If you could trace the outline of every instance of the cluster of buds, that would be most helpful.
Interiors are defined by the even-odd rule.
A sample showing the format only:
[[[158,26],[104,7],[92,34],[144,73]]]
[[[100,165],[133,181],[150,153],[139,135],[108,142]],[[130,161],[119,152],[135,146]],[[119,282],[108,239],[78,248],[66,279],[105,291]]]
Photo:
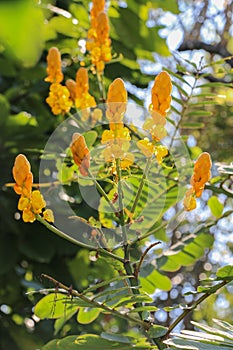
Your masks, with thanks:
[[[208,182],[211,176],[211,168],[212,164],[211,159],[209,153],[205,152],[204,151],[199,157],[195,163],[193,176],[191,178],[190,183],[192,187],[186,192],[185,197],[183,202],[185,210],[190,211],[196,208],[196,197],[198,198],[201,196],[205,186],[206,182]]]
[[[125,169],[132,165],[134,161],[134,155],[127,151],[129,150],[131,137],[128,128],[124,126],[123,121],[124,114],[126,110],[127,92],[125,88],[124,83],[121,78],[117,78],[110,84],[108,92],[107,101],[107,105],[106,116],[109,121],[109,125],[110,129],[103,132],[101,142],[106,145],[106,147],[103,152],[104,154],[105,161],[112,163],[112,168],[114,171],[116,164],[116,159],[120,159],[120,165],[121,169]]]
[[[18,209],[23,212],[22,217],[24,222],[29,222],[31,223],[35,221],[37,215],[42,213],[42,210],[46,207],[46,203],[42,195],[39,190],[32,191],[33,179],[33,175],[31,171],[31,167],[29,162],[23,154],[19,154],[16,158],[12,171],[15,182],[14,189],[15,191],[20,197],[18,204]],[[43,210],[43,218],[50,222],[54,222],[53,212],[49,209]]]
[[[91,59],[93,66],[93,72],[98,74],[102,74],[105,67],[105,63],[110,61],[112,57],[111,50],[111,41],[109,37],[109,26],[108,17],[106,13],[104,12],[105,2],[104,0],[93,0],[91,12],[91,27],[88,32],[88,37],[86,45],[87,50],[90,52]]]
[[[60,84],[63,79],[63,75],[61,67],[61,56],[59,51],[55,46],[49,49],[47,57],[47,72],[48,76],[44,80],[51,83],[48,99],[47,97],[46,101],[51,108],[54,115],[63,114],[69,112],[72,105],[72,100],[71,102],[69,90],[64,86]]]
[[[152,142],[147,138],[140,140],[137,144],[139,148],[143,153],[147,157],[151,157],[155,153],[158,163],[161,163],[163,159],[168,153],[167,148],[161,145],[156,145],[156,143],[166,136],[165,123],[166,125],[166,115],[170,108],[171,98],[172,85],[170,76],[167,72],[163,71],[155,78],[154,84],[152,88],[151,95],[151,99],[152,101],[149,107],[151,118],[149,118],[144,122],[143,127],[144,130],[148,131],[152,138]]]

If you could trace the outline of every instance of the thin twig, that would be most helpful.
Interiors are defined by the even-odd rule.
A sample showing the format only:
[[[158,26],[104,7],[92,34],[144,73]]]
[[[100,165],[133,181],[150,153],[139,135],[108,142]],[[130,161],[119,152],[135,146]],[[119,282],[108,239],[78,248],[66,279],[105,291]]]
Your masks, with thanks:
[[[161,244],[160,240],[159,242],[152,243],[144,252],[141,257],[139,262],[136,268],[135,267],[135,271],[134,273],[136,277],[137,277],[140,271],[141,266],[145,258],[149,251],[150,250],[155,246],[159,244]]]
[[[96,301],[92,299],[90,299],[72,288],[69,287],[58,281],[52,277],[46,274],[42,274],[41,277],[45,278],[52,282],[53,284],[59,288],[63,289],[68,292],[71,296],[78,298],[90,304],[94,307],[102,309],[107,312],[116,316],[127,320],[135,323],[139,325],[145,329],[149,329],[151,325],[141,320],[128,315],[126,313],[122,313],[102,303]]]

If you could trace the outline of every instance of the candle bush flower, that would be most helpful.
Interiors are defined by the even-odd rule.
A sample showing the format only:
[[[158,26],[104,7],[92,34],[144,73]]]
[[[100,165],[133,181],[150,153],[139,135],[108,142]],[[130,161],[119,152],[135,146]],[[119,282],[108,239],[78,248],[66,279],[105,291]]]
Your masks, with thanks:
[[[192,301],[187,305],[174,305],[163,308],[155,297],[157,291],[170,292],[176,282],[172,274],[195,264],[213,244],[213,237],[209,231],[216,219],[199,228],[184,231],[176,242],[170,242],[169,231],[179,228],[182,216],[195,209],[205,188],[215,191],[211,181],[212,160],[208,152],[200,152],[191,158],[182,135],[177,134],[189,101],[184,102],[184,112],[180,113],[180,121],[173,119],[175,109],[172,105],[172,79],[177,76],[164,70],[156,75],[151,92],[151,102],[139,118],[128,97],[125,81],[120,76],[112,80],[105,78],[105,65],[114,63],[110,36],[110,24],[104,1],[94,0],[90,12],[90,27],[87,31],[84,61],[74,60],[76,76],[69,76],[62,63],[63,57],[56,46],[48,49],[46,82],[50,83],[49,94],[46,101],[54,115],[61,115],[62,122],[51,134],[41,156],[38,185],[34,183],[30,164],[25,155],[19,154],[15,159],[12,171],[14,180],[13,189],[20,196],[17,207],[26,223],[40,222],[47,230],[75,244],[87,253],[73,257],[80,263],[78,272],[70,263],[72,273],[76,278],[77,285],[70,286],[43,272],[42,277],[52,284],[52,288],[42,290],[48,294],[37,301],[34,309],[35,319],[53,319],[56,334],[65,329],[65,324],[75,319],[81,325],[97,325],[87,334],[81,331],[75,335],[63,334],[62,339],[54,339],[41,349],[72,349],[104,349],[127,350],[168,349],[170,333],[183,319],[203,301],[233,280],[232,265],[217,270],[216,277],[209,280],[207,286],[199,286],[196,291],[191,291]],[[171,318],[169,325],[159,324],[155,315],[159,311],[169,312],[178,308],[180,313]],[[79,284],[84,272],[84,261],[89,263],[88,284]],[[116,320],[122,320],[124,327],[124,335],[117,334],[120,327]],[[108,277],[102,277],[98,265],[107,270]],[[194,75],[199,80],[200,71]],[[186,190],[189,180],[191,186]],[[172,209],[176,214],[170,215]]]

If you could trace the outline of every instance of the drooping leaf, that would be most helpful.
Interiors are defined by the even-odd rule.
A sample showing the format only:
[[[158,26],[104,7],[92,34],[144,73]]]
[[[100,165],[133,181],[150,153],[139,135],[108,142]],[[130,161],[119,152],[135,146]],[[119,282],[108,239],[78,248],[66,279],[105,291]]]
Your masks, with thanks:
[[[222,214],[224,207],[224,205],[219,201],[218,197],[214,196],[211,196],[208,201],[208,205],[211,211],[212,215],[213,215],[217,218],[220,218]]]
[[[65,317],[66,312],[70,313],[72,311],[78,310],[78,306],[71,304],[73,303],[67,303],[68,299],[68,296],[64,294],[60,293],[51,293],[39,300],[39,302],[35,305],[35,309],[34,311],[35,315],[41,319],[47,319],[45,318],[52,319],[56,319],[61,317]]]
[[[87,307],[83,308],[81,307],[79,310],[77,317],[77,321],[82,324],[88,324],[94,321],[99,315],[101,310],[96,308],[91,308]]]

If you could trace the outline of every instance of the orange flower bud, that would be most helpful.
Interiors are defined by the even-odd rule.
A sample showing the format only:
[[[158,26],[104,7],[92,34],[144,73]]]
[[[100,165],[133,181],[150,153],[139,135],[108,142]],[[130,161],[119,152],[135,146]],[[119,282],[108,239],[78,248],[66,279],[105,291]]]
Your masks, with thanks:
[[[92,8],[90,13],[91,17],[91,25],[94,29],[96,26],[96,20],[100,12],[104,11],[105,4],[105,0],[93,0],[92,3]]]
[[[106,13],[102,12],[98,15],[97,19],[97,23],[96,30],[97,37],[100,44],[104,44],[108,46],[109,43],[109,46],[111,42],[109,38],[109,22]]]
[[[76,75],[76,91],[77,95],[88,92],[89,88],[89,83],[88,72],[86,68],[82,67],[80,67],[77,72]]]
[[[211,159],[209,153],[205,152],[198,157],[198,158],[194,166],[194,173],[192,177],[190,182],[194,189],[196,196],[196,197],[200,197],[204,189],[205,183],[210,179],[211,175],[210,169],[211,169],[212,164]]]
[[[121,122],[123,118],[123,114],[125,113],[126,109],[127,96],[127,92],[125,88],[123,80],[119,78],[116,78],[110,85],[108,90],[107,101],[108,107],[106,113],[107,118],[112,122]]]
[[[72,79],[68,79],[66,82],[66,86],[69,91],[71,100],[74,102],[76,97],[76,82]]]
[[[172,85],[170,76],[167,72],[163,71],[155,78],[154,84],[151,91],[152,95],[152,102],[150,106],[150,110],[158,112],[161,116],[166,116],[166,114],[170,108],[171,98]]]
[[[210,179],[211,175],[211,172],[210,172],[212,164],[211,158],[209,154],[210,153],[205,152],[200,155],[195,163],[194,168],[194,172],[192,177],[189,183],[193,186],[186,193],[183,203],[186,210],[191,210],[195,209],[196,205],[196,201],[195,197],[200,197],[204,189],[206,182]]]
[[[88,176],[88,170],[90,166],[90,154],[86,144],[85,139],[82,135],[78,133],[74,133],[72,139],[72,141],[70,146],[72,153],[74,161],[78,166],[81,174],[84,176]]]
[[[63,79],[63,74],[61,68],[61,56],[59,50],[55,47],[51,47],[49,50],[47,57],[47,64],[48,64],[47,68],[47,72],[48,76],[45,79],[45,81],[53,83],[60,83]]]
[[[33,180],[33,176],[31,172],[31,167],[29,162],[26,157],[22,154],[20,154],[15,158],[15,162],[12,171],[14,179],[16,182],[15,186],[14,184],[14,189],[17,194],[29,197],[31,193]]]

